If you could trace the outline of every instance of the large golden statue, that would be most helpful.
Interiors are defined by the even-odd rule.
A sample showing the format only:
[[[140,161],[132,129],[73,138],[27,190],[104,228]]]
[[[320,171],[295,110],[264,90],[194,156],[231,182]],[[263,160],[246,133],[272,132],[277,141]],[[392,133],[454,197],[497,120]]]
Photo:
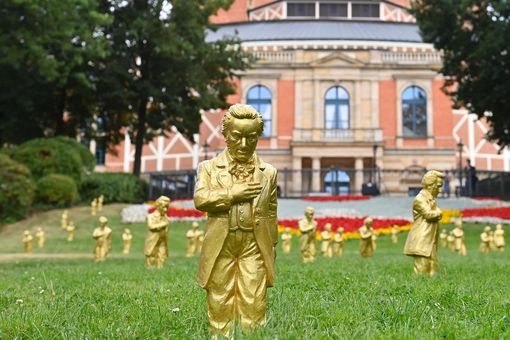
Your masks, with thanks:
[[[505,245],[504,231],[501,224],[497,224],[496,226],[496,230],[494,231],[493,240],[494,244],[499,251],[504,251]]]
[[[339,227],[333,238],[333,255],[338,257],[343,256],[344,252],[344,242],[343,233],[344,229],[341,227]]]
[[[64,230],[66,230],[68,225],[68,212],[69,211],[65,210],[62,215],[61,218],[61,228]]]
[[[292,235],[290,232],[290,228],[288,227],[287,226],[281,236],[282,242],[282,252],[287,254],[290,253],[291,249],[292,241]]]
[[[324,226],[324,230],[321,234],[322,241],[321,246],[321,252],[324,257],[332,257],[333,255],[332,240],[333,233],[331,231],[331,225],[332,224],[328,223]]]
[[[373,219],[369,217],[365,218],[363,226],[359,229],[360,241],[360,253],[363,258],[368,258],[372,256],[374,249],[374,237],[373,239],[374,234],[372,226]]]
[[[455,238],[455,251],[459,254],[463,256],[467,256],[467,250],[465,242],[464,233],[463,229],[462,228],[462,222],[459,218],[455,223],[455,227],[453,230],[453,235]]]
[[[73,222],[71,222],[73,221],[69,222],[66,228],[67,234],[67,241],[73,241],[74,239],[75,226]]]
[[[445,248],[447,246],[447,242],[448,236],[446,229],[443,229],[439,236],[441,243],[442,248]]]
[[[99,227],[95,228],[92,236],[95,240],[95,244],[94,253],[96,261],[104,261],[108,254],[111,249],[112,239],[111,235],[112,231],[108,226],[108,219],[102,215],[99,219]]]
[[[304,214],[305,218],[299,221],[299,228],[301,233],[300,242],[300,249],[302,257],[303,262],[306,263],[312,262],[315,260],[316,252],[316,236],[317,222],[313,219],[314,215],[314,207],[307,207]]]
[[[391,231],[391,239],[392,243],[398,243],[398,238],[399,230],[397,225],[393,225]]]
[[[35,235],[37,242],[39,248],[43,248],[45,243],[45,234],[42,228],[40,227],[38,227],[36,232]]]
[[[146,267],[151,268],[162,268],[168,256],[168,237],[169,219],[167,215],[167,211],[171,200],[165,196],[161,196],[156,201],[156,209],[151,213],[147,217],[148,232],[147,235],[144,248],[144,253],[146,257]]]
[[[123,247],[123,254],[129,254],[132,243],[133,236],[130,230],[131,229],[125,228],[124,231],[123,235],[122,233]]]
[[[480,236],[481,241],[480,246],[479,248],[481,253],[486,254],[488,254],[490,251],[491,231],[491,230],[490,226],[486,226]]]
[[[200,239],[202,235],[202,231],[199,228],[199,223],[195,221],[193,222],[192,223],[192,229],[188,230],[186,234],[187,242],[187,248],[186,257],[193,257],[195,254],[199,252],[199,247],[201,242]]]
[[[25,229],[23,237],[24,251],[26,253],[32,253],[32,248],[33,238],[30,231]]]
[[[443,183],[444,173],[433,170],[426,172],[422,179],[422,189],[413,201],[413,224],[407,238],[404,249],[404,254],[414,257],[414,272],[417,274],[427,274],[431,276],[437,274],[438,260],[437,256],[438,240],[438,228],[439,222],[442,216],[442,212],[437,205],[437,197],[442,187]]]
[[[259,137],[263,132],[264,123],[259,113],[249,106],[238,104],[231,106],[223,118],[222,131],[227,145],[226,149],[213,159],[200,162],[194,197],[195,205],[197,209],[208,213],[207,226],[200,261],[198,279],[199,285],[207,290],[209,327],[212,333],[231,336],[236,322],[239,322],[244,331],[266,323],[267,287],[272,287],[275,277],[275,247],[278,240],[277,217],[277,173],[274,167],[262,161],[255,152]]]

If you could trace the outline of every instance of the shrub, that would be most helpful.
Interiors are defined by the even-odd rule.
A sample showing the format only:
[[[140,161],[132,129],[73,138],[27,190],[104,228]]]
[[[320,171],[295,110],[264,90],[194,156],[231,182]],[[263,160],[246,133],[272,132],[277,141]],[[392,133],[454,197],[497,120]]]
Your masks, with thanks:
[[[10,222],[23,217],[31,206],[34,198],[35,190],[35,184],[27,167],[14,161],[7,156],[0,153],[0,220],[6,222]]]
[[[34,179],[37,180],[45,176],[52,174],[63,174],[69,176],[74,179],[76,183],[80,183],[83,175],[84,169],[81,157],[77,149],[70,147],[66,143],[54,138],[43,138],[28,141],[18,146],[12,153],[12,158],[17,161],[28,167],[31,172]]]
[[[142,202],[146,199],[147,186],[146,182],[130,174],[122,173],[93,173],[85,177],[80,187],[80,196],[84,201],[89,202],[93,199],[101,195],[104,195],[104,201],[110,203],[116,202],[125,203],[137,203]]]
[[[51,174],[41,178],[37,183],[37,201],[40,203],[61,207],[62,206],[69,206],[77,197],[77,187],[75,181],[69,176],[57,174]]]
[[[71,138],[60,136],[51,139],[67,147],[72,149],[78,153],[81,159],[83,166],[87,172],[91,172],[94,170],[96,163],[96,159],[95,157],[86,146]]]

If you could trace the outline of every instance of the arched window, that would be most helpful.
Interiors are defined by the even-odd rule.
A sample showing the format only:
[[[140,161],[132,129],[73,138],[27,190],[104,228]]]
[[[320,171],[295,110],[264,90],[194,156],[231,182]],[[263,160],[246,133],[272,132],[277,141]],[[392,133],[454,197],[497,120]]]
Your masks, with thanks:
[[[348,129],[350,124],[349,109],[349,94],[344,88],[339,86],[335,86],[327,90],[325,97],[325,121],[324,125],[326,129]]]
[[[324,176],[324,190],[329,193],[333,195],[345,195],[349,194],[350,190],[350,178],[348,174],[344,171],[340,170],[329,170]]]
[[[270,91],[267,87],[261,85],[257,85],[250,88],[247,94],[247,104],[253,107],[261,114],[264,121],[264,128],[263,137],[270,137],[272,130],[272,95]]]
[[[403,136],[414,137],[423,137],[427,136],[427,96],[425,91],[421,88],[417,86],[409,86],[404,91],[402,95],[402,108]]]

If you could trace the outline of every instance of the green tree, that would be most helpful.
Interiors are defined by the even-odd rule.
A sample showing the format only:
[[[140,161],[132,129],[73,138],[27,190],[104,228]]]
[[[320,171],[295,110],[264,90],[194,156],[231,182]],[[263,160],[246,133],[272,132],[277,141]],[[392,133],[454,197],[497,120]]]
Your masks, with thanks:
[[[109,15],[99,13],[97,0],[2,0],[0,7],[0,103],[0,143],[19,143],[37,137],[59,135],[75,136],[78,128],[85,124],[95,110],[95,86],[97,78],[95,74],[100,58],[104,58],[108,50],[107,40],[104,34],[104,27],[110,23]]]
[[[236,92],[232,82],[236,71],[243,70],[248,67],[250,61],[240,49],[237,40],[228,39],[214,42],[207,42],[207,31],[215,29],[208,19],[221,8],[227,8],[232,0],[127,0],[121,1],[103,0],[104,9],[110,11],[114,18],[113,23],[108,32],[110,39],[112,53],[105,63],[98,92],[100,105],[99,113],[103,116],[109,141],[118,142],[122,136],[121,126],[127,126],[135,144],[135,160],[133,173],[139,176],[143,145],[158,135],[166,134],[173,125],[189,139],[197,132],[201,121],[201,110],[227,108],[226,97]]]
[[[434,44],[435,48],[443,52],[443,66],[440,72],[444,75],[446,79],[443,90],[452,97],[456,107],[464,107],[481,117],[485,117],[490,125],[490,130],[487,134],[487,138],[498,143],[502,148],[510,144],[510,5],[510,1],[472,0],[415,0],[411,12],[415,15],[424,40]]]

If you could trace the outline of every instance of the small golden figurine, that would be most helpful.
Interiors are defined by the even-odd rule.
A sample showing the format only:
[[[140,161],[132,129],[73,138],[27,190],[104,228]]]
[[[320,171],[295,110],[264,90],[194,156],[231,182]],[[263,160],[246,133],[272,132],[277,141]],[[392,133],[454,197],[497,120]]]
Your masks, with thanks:
[[[66,230],[68,225],[68,212],[69,211],[65,210],[62,215],[61,218],[61,228],[64,230]]]
[[[39,248],[43,248],[45,243],[45,234],[42,228],[40,227],[38,227],[36,232],[35,235],[37,241],[38,247]]]
[[[132,242],[132,239],[133,237],[131,233],[130,229],[126,228],[125,230],[124,228],[124,233],[122,234],[123,246],[123,254],[129,254]]]
[[[25,229],[23,237],[24,251],[26,253],[32,253],[32,246],[33,238],[30,231]]]
[[[94,198],[91,203],[91,214],[92,216],[96,216],[97,210],[97,198]]]
[[[97,199],[97,211],[100,212],[102,211],[103,207],[104,199],[104,195],[101,194]]]
[[[490,250],[491,233],[491,229],[490,226],[486,226],[480,236],[481,241],[480,246],[479,248],[481,253],[486,254],[488,254]]]
[[[363,258],[368,258],[372,256],[374,250],[373,245],[374,247],[373,235],[374,235],[372,227],[373,220],[369,217],[365,218],[363,226],[359,229],[360,241],[360,253]]]
[[[494,231],[491,230],[489,233],[489,246],[490,250],[494,251],[498,250],[495,244],[494,239]]]
[[[102,215],[99,219],[99,227],[94,229],[92,237],[96,240],[95,244],[94,253],[96,262],[105,260],[108,254],[111,249],[112,239],[112,230],[108,226],[108,219]]]
[[[496,226],[496,230],[494,232],[493,241],[497,249],[498,250],[502,252],[504,251],[505,245],[504,231],[501,224],[497,224]]]
[[[441,243],[442,248],[446,248],[448,239],[447,241],[448,235],[446,229],[443,229],[439,236]]]
[[[373,231],[372,236],[371,240],[372,238],[372,249],[374,252],[377,248],[378,231],[374,230]]]
[[[453,233],[453,230],[451,230],[448,235],[447,237],[448,249],[453,252],[455,251],[455,237]]]
[[[167,211],[171,200],[165,196],[161,196],[156,201],[156,208],[154,212],[150,213],[147,217],[148,232],[144,248],[144,253],[146,257],[146,268],[162,268],[168,256],[168,237],[169,219],[167,215]]]
[[[431,276],[437,274],[438,260],[437,254],[438,242],[438,226],[442,216],[442,212],[437,205],[437,197],[443,185],[444,173],[430,169],[422,178],[422,189],[413,201],[413,224],[407,238],[404,249],[404,254],[414,257],[414,272],[417,274],[427,274]]]
[[[74,235],[75,227],[73,222],[71,220],[68,225],[66,229],[67,233],[67,241],[73,241],[74,239]]]
[[[331,224],[327,223],[324,228],[325,229],[321,234],[322,241],[321,246],[321,252],[324,257],[330,257],[330,259],[333,255],[332,243],[332,239]]]
[[[299,229],[301,233],[300,242],[300,250],[302,255],[302,259],[304,263],[314,262],[316,254],[316,236],[317,222],[313,219],[314,215],[314,207],[307,207],[304,214],[305,218],[299,221]]]
[[[244,331],[266,324],[267,288],[273,285],[275,274],[275,247],[278,240],[277,215],[277,173],[275,168],[261,160],[255,152],[259,137],[263,133],[264,122],[260,114],[248,105],[237,104],[230,107],[223,117],[222,130],[228,148],[212,159],[204,161],[199,164],[194,200],[197,209],[208,213],[205,237],[199,265],[198,282],[207,292],[209,327],[213,334],[223,334],[231,338],[237,321]]]
[[[198,250],[199,245],[200,241],[199,239],[202,233],[199,229],[199,223],[195,221],[196,222],[192,222],[192,229],[188,230],[186,234],[187,242],[187,248],[186,257],[193,257]]]
[[[284,233],[283,232],[281,236],[282,242],[282,252],[287,254],[290,253],[291,249],[292,241],[292,235],[290,232],[290,228],[288,227],[286,227]]]
[[[343,256],[344,250],[344,244],[343,233],[344,229],[341,227],[339,227],[336,232],[333,239],[333,255],[339,257]]]
[[[391,231],[391,239],[392,243],[398,243],[398,238],[399,230],[397,225],[393,225]]]
[[[466,256],[467,254],[466,244],[465,243],[464,232],[462,228],[462,222],[459,218],[455,223],[455,227],[453,231],[453,235],[455,238],[455,251],[462,256]]]

